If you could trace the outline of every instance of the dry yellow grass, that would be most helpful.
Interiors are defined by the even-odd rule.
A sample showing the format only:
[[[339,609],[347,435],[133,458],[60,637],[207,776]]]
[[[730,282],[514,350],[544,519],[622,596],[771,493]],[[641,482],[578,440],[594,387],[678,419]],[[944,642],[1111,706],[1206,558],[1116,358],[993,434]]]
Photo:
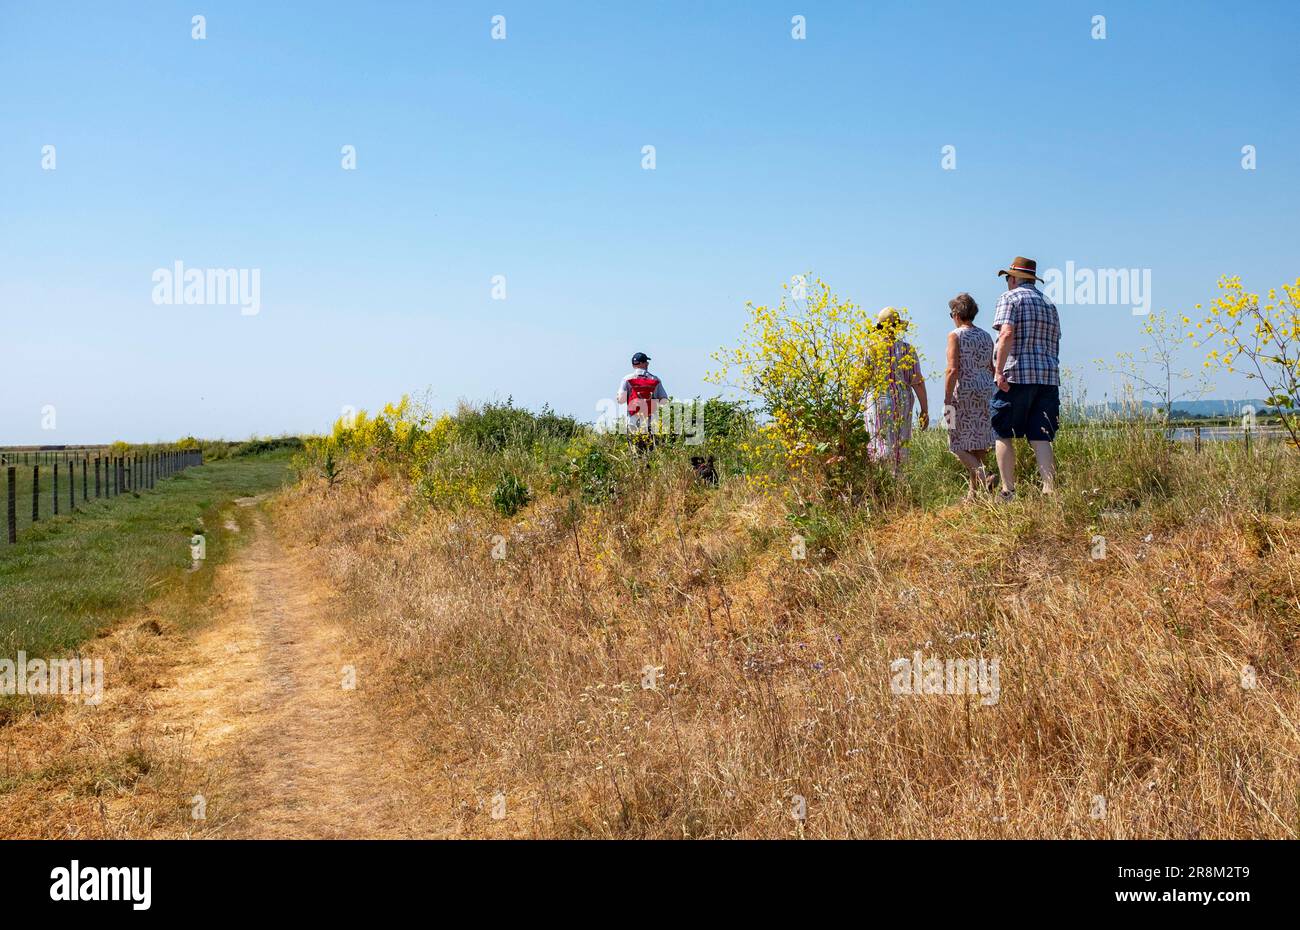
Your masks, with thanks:
[[[345,596],[357,635],[377,644],[425,720],[429,771],[444,773],[464,834],[601,837],[1295,837],[1300,827],[1300,713],[1295,666],[1300,620],[1300,520],[1239,513],[1205,500],[1190,502],[1178,519],[1114,517],[1104,561],[1089,558],[1090,529],[1073,525],[1064,504],[1030,496],[1013,505],[905,509],[865,526],[830,556],[791,559],[780,504],[731,481],[711,493],[682,475],[655,483],[634,504],[573,511],[565,500],[545,497],[514,519],[419,510],[402,482],[362,480],[332,489],[308,481],[282,499],[277,519],[314,550]],[[977,695],[893,695],[889,663],[919,650],[929,657],[999,659],[1001,699],[986,706]],[[482,802],[498,790],[507,798],[508,818],[492,822]],[[647,666],[662,669],[653,689],[642,687]],[[505,538],[505,559],[492,558],[496,536]],[[1242,687],[1245,666],[1254,669],[1255,687]],[[807,818],[792,816],[802,796]]]
[[[14,718],[2,729],[6,784],[0,794],[0,836],[42,838],[238,837],[271,838],[406,837],[455,834],[454,820],[410,728],[409,697],[385,689],[386,673],[374,650],[350,638],[335,612],[334,594],[307,567],[303,551],[276,537],[254,506],[224,517],[249,540],[216,573],[210,599],[199,605],[158,601],[145,616],[127,621],[86,650],[104,660],[106,685],[101,705],[91,707],[50,698]],[[179,605],[203,614],[182,625],[174,614]],[[355,689],[343,689],[344,667],[355,670]],[[201,796],[203,818],[192,816]]]
[[[1240,505],[1240,489],[1160,501],[1091,508],[1101,525],[1082,525],[1079,490],[1050,501],[1031,494],[1010,507],[912,505],[903,500],[792,557],[784,501],[735,480],[709,491],[684,469],[661,468],[642,487],[600,507],[545,493],[511,521],[474,507],[457,514],[425,509],[405,481],[357,466],[336,488],[308,479],[271,502],[272,527],[252,508],[235,514],[245,546],[217,574],[201,624],[179,625],[165,600],[95,643],[111,682],[99,709],[47,703],[4,726],[6,791],[0,792],[0,836],[919,837],[1295,837],[1300,825],[1300,701],[1295,666],[1300,620],[1300,519]],[[996,703],[978,694],[893,694],[891,663],[918,652],[939,659],[996,658],[1000,673]],[[339,690],[341,665],[356,667],[358,691]],[[189,818],[194,793],[208,798],[208,820]],[[1107,557],[1090,558],[1090,539],[1103,530]],[[1184,456],[1166,467],[1196,469],[1202,462]]]

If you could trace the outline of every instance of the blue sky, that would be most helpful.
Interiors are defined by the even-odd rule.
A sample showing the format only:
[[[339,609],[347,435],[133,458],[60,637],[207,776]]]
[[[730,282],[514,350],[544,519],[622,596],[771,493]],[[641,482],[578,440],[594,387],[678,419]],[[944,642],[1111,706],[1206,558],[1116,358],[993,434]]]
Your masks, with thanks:
[[[709,353],[737,337],[747,300],[775,301],[789,276],[810,268],[864,307],[908,306],[930,371],[940,366],[949,297],[970,290],[987,326],[1001,285],[994,272],[1022,253],[1041,266],[1151,269],[1154,308],[1186,309],[1213,296],[1218,275],[1238,272],[1257,291],[1298,277],[1300,7],[1293,3],[1131,3],[721,2],[203,3],[0,3],[0,369],[0,443],[65,443],[324,430],[344,405],[373,408],[406,392],[429,393],[435,406],[507,396],[592,419],[641,349],[675,395],[708,394]],[[1141,318],[1120,306],[1062,306],[1063,362],[1085,380],[1092,401],[1112,387],[1092,361],[1136,346]],[[244,316],[236,306],[154,304],[152,274],[180,260],[186,267],[259,269],[261,312]],[[1214,396],[1258,396],[1246,383],[1221,381]],[[1242,145],[1256,146],[1257,170],[1242,170]],[[806,16],[807,39],[791,39],[792,15]],[[489,36],[494,14],[506,16],[506,41]],[[342,170],[342,146],[356,146],[357,170]],[[505,275],[507,300],[492,300],[492,276]],[[192,39],[192,15],[206,16],[207,39]],[[642,146],[656,146],[656,170],[642,170]],[[956,146],[956,170],[941,167],[942,146]],[[1091,38],[1093,15],[1106,16],[1106,39]],[[56,408],[56,430],[41,429],[44,405]],[[42,170],[44,145],[55,145],[56,169]]]

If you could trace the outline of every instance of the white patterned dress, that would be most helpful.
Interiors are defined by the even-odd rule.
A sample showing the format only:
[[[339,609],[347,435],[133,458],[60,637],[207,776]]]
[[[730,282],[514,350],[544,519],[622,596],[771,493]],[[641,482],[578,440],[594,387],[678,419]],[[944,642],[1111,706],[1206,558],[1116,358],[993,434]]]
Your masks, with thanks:
[[[954,330],[958,340],[958,378],[953,398],[955,411],[945,412],[949,433],[949,446],[952,451],[980,451],[993,448],[995,440],[991,424],[990,402],[995,386],[992,373],[993,339],[987,332],[974,326],[965,326]]]
[[[891,460],[896,467],[907,459],[906,445],[911,438],[912,414],[914,395],[912,383],[920,378],[919,363],[914,349],[906,341],[898,340],[893,343],[886,363],[889,367],[885,382],[885,389],[878,394],[869,392],[864,398],[864,425],[869,435],[868,454],[873,460],[884,462]]]

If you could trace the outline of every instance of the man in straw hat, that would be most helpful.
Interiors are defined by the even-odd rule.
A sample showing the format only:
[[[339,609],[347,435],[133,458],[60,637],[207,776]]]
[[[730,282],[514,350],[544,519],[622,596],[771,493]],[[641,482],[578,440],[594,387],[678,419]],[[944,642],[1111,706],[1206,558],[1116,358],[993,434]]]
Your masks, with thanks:
[[[1017,256],[1008,268],[997,271],[1007,279],[1007,291],[999,297],[991,327],[998,332],[994,363],[997,391],[990,404],[993,430],[996,438],[996,457],[1002,484],[1001,499],[1012,499],[1015,488],[1015,438],[1026,438],[1035,454],[1045,493],[1054,493],[1055,463],[1052,443],[1059,423],[1059,357],[1060,325],[1056,306],[1037,289],[1036,261]]]

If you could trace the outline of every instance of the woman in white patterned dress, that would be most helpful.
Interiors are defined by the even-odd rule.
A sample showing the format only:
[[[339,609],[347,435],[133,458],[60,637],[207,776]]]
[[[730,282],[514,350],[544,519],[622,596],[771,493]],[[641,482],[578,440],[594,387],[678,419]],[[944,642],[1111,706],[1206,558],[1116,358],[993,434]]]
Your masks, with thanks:
[[[987,332],[972,325],[979,308],[970,294],[960,293],[949,302],[951,317],[956,327],[948,336],[944,400],[944,422],[949,431],[949,448],[968,471],[969,490],[967,498],[972,500],[979,492],[990,490],[995,480],[985,469],[985,459],[995,440],[991,425],[990,402],[995,387],[993,375],[993,339]]]
[[[900,338],[905,327],[897,310],[888,306],[878,313],[877,328],[885,331],[889,339],[888,353],[882,364],[888,366],[888,372],[883,373],[883,390],[868,392],[864,398],[864,424],[869,436],[867,452],[873,460],[891,465],[897,475],[907,456],[907,445],[911,437],[913,400],[919,400],[919,428],[925,430],[929,423],[927,395],[916,352],[912,346]]]

